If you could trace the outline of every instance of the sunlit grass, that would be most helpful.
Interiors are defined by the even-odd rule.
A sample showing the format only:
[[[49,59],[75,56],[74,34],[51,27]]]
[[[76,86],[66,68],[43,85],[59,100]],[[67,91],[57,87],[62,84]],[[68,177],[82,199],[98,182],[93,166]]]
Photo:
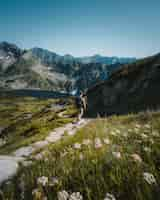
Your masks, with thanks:
[[[6,144],[0,147],[0,154],[7,154],[20,147],[28,145],[36,141],[44,139],[49,133],[51,131],[55,128],[63,125],[72,121],[73,121],[75,113],[77,112],[73,99],[64,99],[66,100],[58,99],[39,99],[26,97],[22,98],[20,97],[6,98],[7,97],[0,99],[0,127],[3,127],[4,129],[0,137],[5,138]],[[65,112],[68,117],[60,118],[58,114],[61,110],[65,111]],[[65,104],[58,107],[58,111],[56,108],[60,104]]]
[[[42,151],[43,156],[42,160],[34,161],[32,165],[28,167],[22,167],[16,177],[11,182],[4,184],[2,188],[6,199],[21,199],[23,195],[25,200],[36,199],[42,199],[45,197],[50,200],[58,199],[58,193],[65,190],[70,197],[76,194],[73,192],[79,192],[81,193],[76,195],[82,195],[84,200],[98,200],[109,199],[113,200],[113,198],[123,200],[158,200],[160,192],[160,113],[148,113],[150,112],[137,115],[115,116],[104,119],[97,119],[92,121],[85,127],[79,130],[76,135],[72,136],[67,135],[59,142],[50,146]],[[44,176],[40,184],[39,179]],[[76,200],[81,199],[77,197]]]

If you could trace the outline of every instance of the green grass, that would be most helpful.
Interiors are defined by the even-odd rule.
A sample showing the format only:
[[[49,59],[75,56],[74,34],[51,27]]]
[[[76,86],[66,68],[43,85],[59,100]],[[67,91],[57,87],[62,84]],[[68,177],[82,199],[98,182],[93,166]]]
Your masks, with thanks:
[[[74,117],[76,114],[77,110],[72,99],[64,99],[66,100],[58,99],[40,99],[25,97],[23,98],[19,97],[5,98],[0,98],[0,127],[5,127],[2,133],[2,137],[6,140],[6,144],[0,147],[0,154],[7,154],[11,152],[20,147],[28,145],[36,141],[44,139],[48,135],[50,131],[57,127],[62,126],[67,123],[73,121]],[[60,118],[57,114],[62,111],[68,112],[68,117]],[[66,105],[63,107],[59,107],[57,111],[56,106],[63,103]]]
[[[153,113],[147,112],[136,115],[114,116],[104,119],[96,119],[88,124],[87,126],[79,130],[75,136],[66,136],[59,142],[50,146],[43,150],[44,158],[38,161],[33,161],[32,165],[28,167],[21,167],[16,177],[8,183],[3,185],[2,188],[5,199],[15,199],[19,200],[23,195],[26,200],[36,199],[34,200],[43,199],[44,196],[49,200],[58,200],[57,195],[59,191],[65,190],[70,194],[74,192],[80,192],[84,200],[104,200],[106,193],[112,194],[117,200],[158,200],[160,192],[160,113],[158,112]],[[48,177],[49,181],[45,186],[37,183],[38,178],[43,176]],[[144,178],[144,172],[151,173],[154,177],[150,183],[150,185]],[[99,148],[95,147],[95,138],[100,141]],[[34,188],[38,191],[35,196],[31,195]],[[58,183],[53,183],[53,177],[58,178]],[[80,148],[75,148],[74,144],[81,144]],[[82,144],[88,140],[91,143],[87,145]],[[107,144],[103,141],[109,141]]]

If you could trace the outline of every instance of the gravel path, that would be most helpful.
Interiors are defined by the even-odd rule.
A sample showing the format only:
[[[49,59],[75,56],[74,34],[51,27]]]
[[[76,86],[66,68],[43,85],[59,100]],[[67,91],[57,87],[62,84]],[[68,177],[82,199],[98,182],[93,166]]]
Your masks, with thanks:
[[[81,128],[87,124],[90,120],[88,119],[80,119],[78,122],[74,123],[69,123],[62,127],[57,128],[47,136],[44,140],[36,142],[28,146],[24,147],[22,147],[13,152],[12,155],[7,156],[1,155],[0,156],[0,184],[9,179],[15,175],[18,169],[19,163],[21,162],[22,164],[25,163],[26,158],[27,158],[32,155],[35,151],[43,148],[49,144],[54,143],[58,141],[63,137],[66,132],[69,134],[67,135],[72,135],[76,134],[77,130]]]

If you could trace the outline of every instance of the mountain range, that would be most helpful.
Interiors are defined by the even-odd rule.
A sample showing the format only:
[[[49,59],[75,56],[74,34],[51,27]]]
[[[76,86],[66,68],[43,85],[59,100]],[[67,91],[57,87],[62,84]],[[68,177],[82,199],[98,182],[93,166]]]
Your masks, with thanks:
[[[133,57],[132,58],[114,57],[108,57],[102,56],[97,54],[97,55],[90,56],[78,57],[73,57],[72,55],[68,54],[61,56],[57,54],[47,50],[40,48],[36,47],[31,49],[33,55],[40,59],[45,63],[51,64],[54,63],[71,64],[75,63],[73,62],[83,63],[81,64],[98,63],[105,64],[109,65],[118,63],[123,64],[130,63],[132,62],[137,59]]]
[[[103,57],[105,56],[96,55],[88,57],[74,57],[70,54],[62,56],[50,51],[40,48],[36,47],[28,50],[21,49],[15,45],[7,42],[0,42],[0,89],[41,89],[58,91],[65,92],[70,92],[83,90],[83,91],[91,87],[95,84],[102,81],[107,79],[110,74],[116,69],[120,67],[121,65],[134,62],[137,58]]]

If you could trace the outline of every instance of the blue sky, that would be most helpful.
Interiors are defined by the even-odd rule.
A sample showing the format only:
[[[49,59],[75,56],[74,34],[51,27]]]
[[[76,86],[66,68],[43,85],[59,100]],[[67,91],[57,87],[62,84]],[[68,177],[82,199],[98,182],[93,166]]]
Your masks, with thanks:
[[[96,54],[100,54],[108,56],[129,56],[144,57],[155,53],[160,52],[160,0],[87,0],[0,0],[0,41],[8,41],[16,44],[23,48],[31,48],[36,46],[48,49],[61,54],[71,54],[75,56],[80,56]]]

